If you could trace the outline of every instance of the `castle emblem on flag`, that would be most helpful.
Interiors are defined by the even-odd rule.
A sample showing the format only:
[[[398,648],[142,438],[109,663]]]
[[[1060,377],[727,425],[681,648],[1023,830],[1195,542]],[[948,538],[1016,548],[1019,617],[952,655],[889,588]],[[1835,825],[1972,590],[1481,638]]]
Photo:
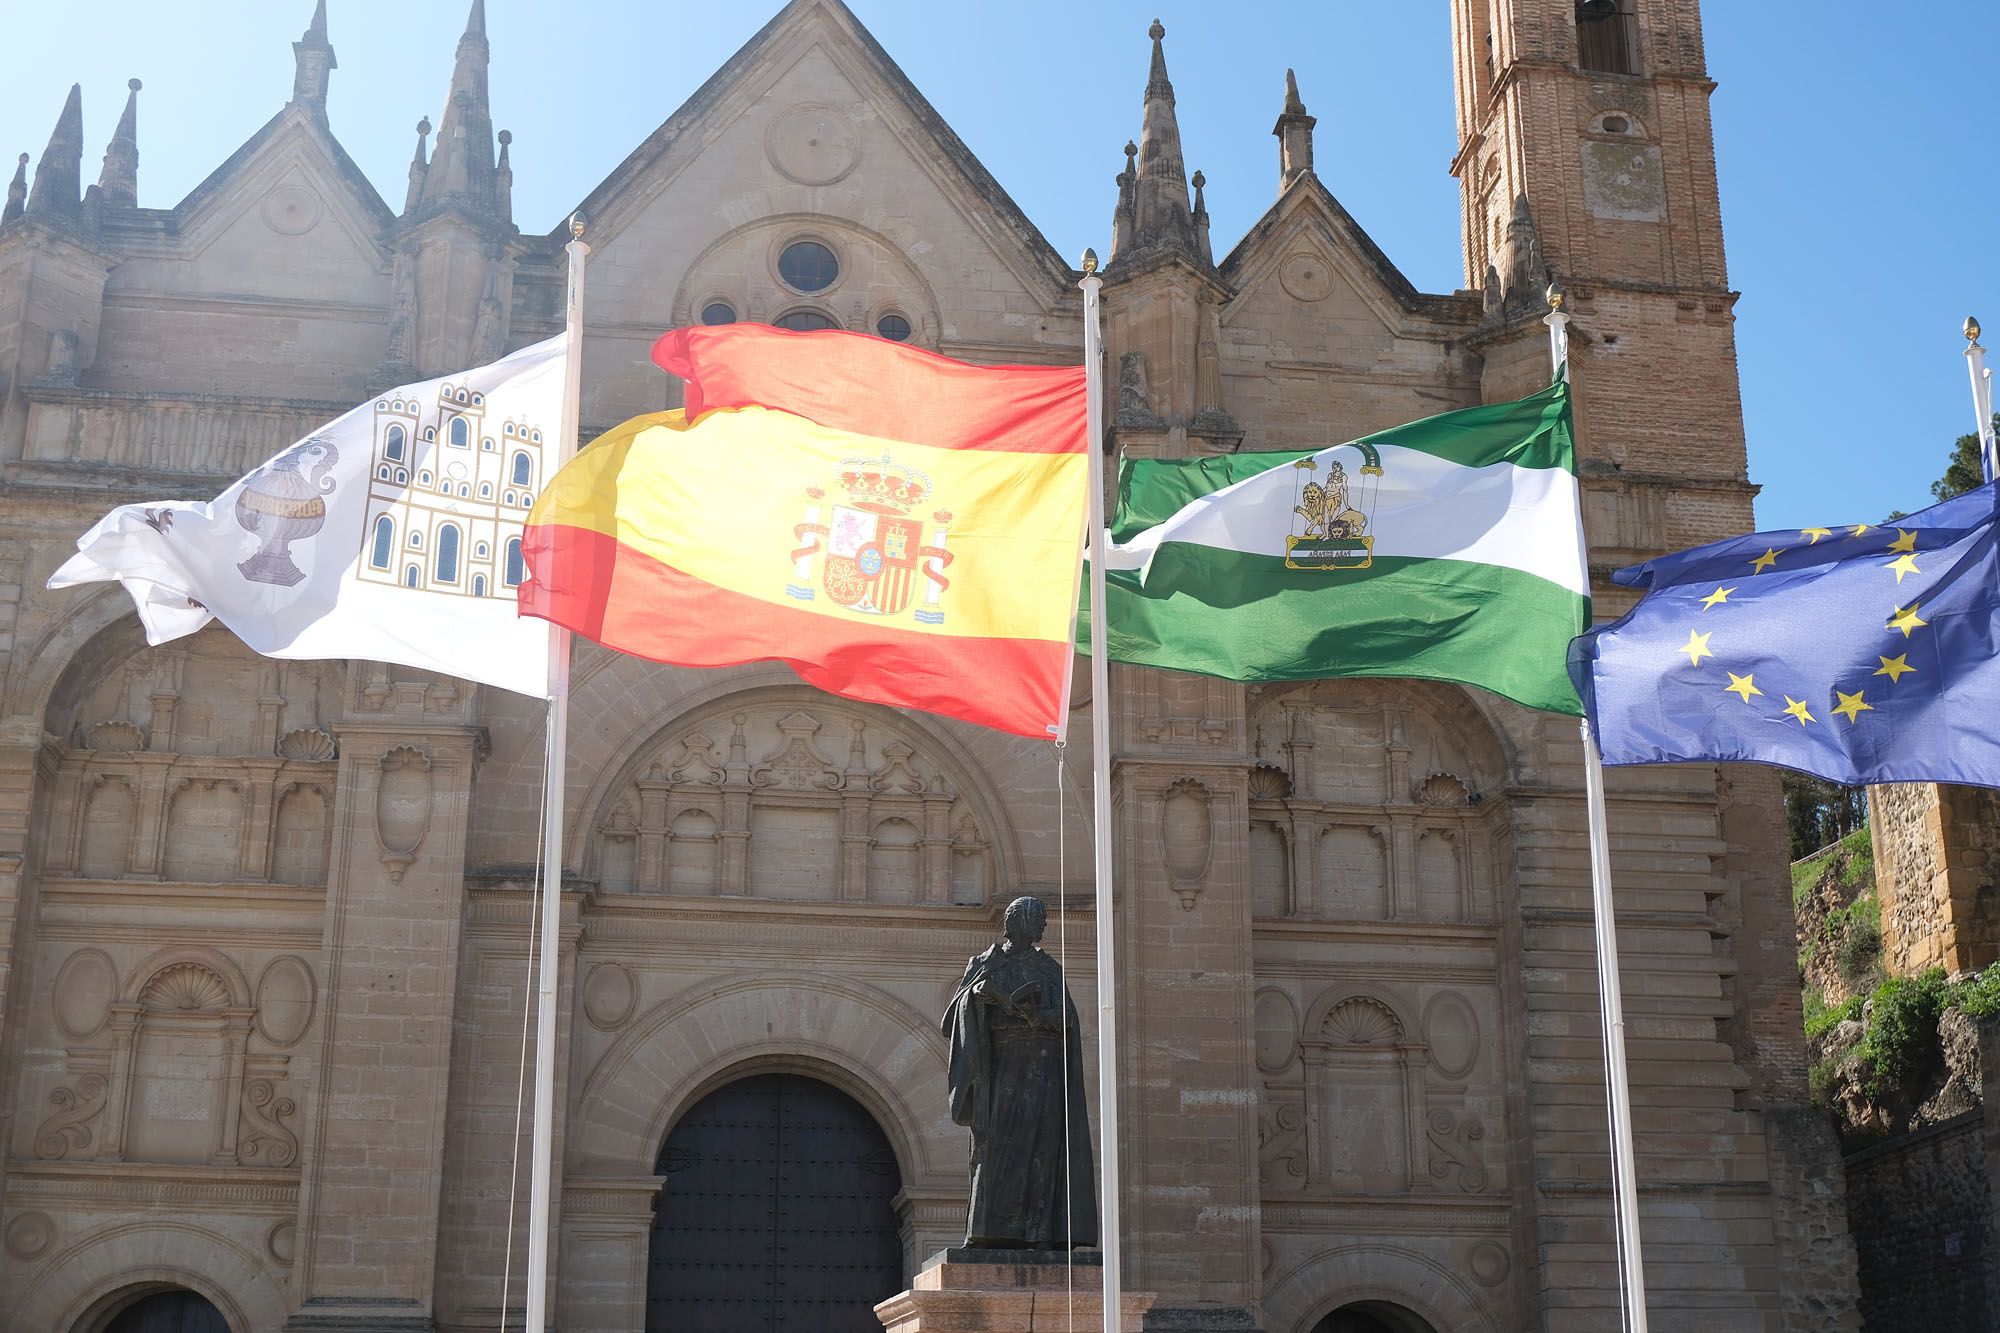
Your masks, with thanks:
[[[1374,536],[1366,532],[1372,520],[1378,478],[1383,474],[1379,452],[1371,444],[1360,442],[1339,446],[1359,452],[1361,463],[1357,477],[1351,478],[1335,450],[1294,462],[1298,483],[1293,529],[1285,539],[1286,568],[1294,569],[1365,569],[1371,566]],[[1308,474],[1317,475],[1323,459],[1328,470],[1324,482],[1308,479]]]
[[[924,597],[912,616],[919,623],[936,625],[945,621],[939,602],[950,581],[942,572],[955,558],[946,545],[952,514],[946,510],[933,511],[931,540],[924,542],[924,520],[911,514],[930,498],[933,485],[927,476],[884,457],[848,460],[841,465],[837,482],[844,494],[823,521],[824,488],[807,487],[808,504],[803,521],[795,525],[794,575],[786,590],[793,599],[812,601],[822,589],[836,604],[867,615],[896,616],[909,609],[920,588]],[[821,561],[820,590],[811,585],[814,562]]]

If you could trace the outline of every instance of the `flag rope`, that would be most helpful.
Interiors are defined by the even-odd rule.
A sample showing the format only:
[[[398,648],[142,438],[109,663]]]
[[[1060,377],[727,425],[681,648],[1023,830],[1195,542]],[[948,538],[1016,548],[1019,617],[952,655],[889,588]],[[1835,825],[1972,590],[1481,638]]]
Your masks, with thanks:
[[[535,862],[537,868],[531,887],[526,956],[526,974],[517,1079],[517,1092],[510,1168],[507,1222],[503,1255],[503,1278],[499,1301],[500,1315],[499,1333],[507,1333],[508,1297],[511,1290],[511,1272],[516,1221],[521,1139],[529,1063],[529,1032],[536,1001],[535,979],[537,970],[536,928],[544,899],[541,867],[546,804],[538,810]],[[546,801],[546,772],[542,799]]]
[[[1064,1244],[1071,1259],[1074,1252],[1074,1230],[1070,1070],[1068,1058],[1068,992],[1066,834],[1067,813],[1064,798],[1067,740],[1055,742],[1055,800],[1057,819],[1057,897],[1058,961],[1062,976],[1064,993],[1060,1007],[1061,1044],[1063,1077],[1064,1157],[1063,1168],[1065,1221]],[[1066,1330],[1074,1331],[1074,1263],[1065,1264],[1067,1305]]]

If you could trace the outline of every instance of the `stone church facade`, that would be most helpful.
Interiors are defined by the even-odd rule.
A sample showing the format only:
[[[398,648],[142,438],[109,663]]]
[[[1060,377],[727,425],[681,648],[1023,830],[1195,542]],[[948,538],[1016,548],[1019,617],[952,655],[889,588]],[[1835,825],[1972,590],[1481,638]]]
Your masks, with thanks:
[[[137,86],[91,187],[75,94],[31,174],[24,154],[0,223],[0,1267],[8,1328],[97,1332],[181,1300],[234,1330],[489,1329],[522,1301],[519,1244],[503,1290],[516,1128],[543,736],[533,701],[380,663],[263,661],[219,629],[148,649],[121,589],[44,590],[77,535],[115,502],[209,494],[319,423],[391,386],[479,363],[560,329],[564,232],[515,226],[509,136],[490,122],[484,8],[475,2],[434,141],[423,123],[401,206],[384,200],[342,149],[326,111],[335,62],[323,5],[299,43],[294,98],[178,205],[139,206]],[[1113,673],[1127,1287],[1157,1295],[1150,1327],[1270,1330],[1598,1330],[1618,1327],[1578,738],[1573,723],[1445,684],[1350,680],[1263,687],[1123,668]],[[1086,754],[1075,744],[1064,796],[1049,746],[810,692],[779,667],[678,671],[578,643],[564,840],[556,1321],[567,1332],[677,1328],[705,1279],[786,1284],[871,1244],[882,1298],[963,1226],[966,1134],[949,1121],[938,1017],[966,958],[992,941],[1006,900],[1039,893],[1093,1030]],[[1601,616],[1625,608],[1611,568],[1753,525],[1697,0],[1620,0],[1612,17],[1582,19],[1573,0],[1455,0],[1452,10],[1467,289],[1417,292],[1313,169],[1314,122],[1295,85],[1276,98],[1275,202],[1227,254],[1212,247],[1201,173],[1187,174],[1160,27],[1115,192],[1105,291],[1112,448],[1130,458],[1315,446],[1545,383],[1544,287],[1555,273],[1569,292],[1588,531]],[[839,0],[793,0],[589,196],[585,434],[676,400],[646,349],[670,325],[734,319],[868,331],[978,362],[1075,362],[1083,339],[1077,277]],[[1612,774],[1612,821],[1653,1327],[1704,1332],[1857,1328],[1840,1165],[1807,1099],[1777,783],[1767,771],[1694,765]],[[879,1217],[801,1233],[790,1258],[746,1278],[689,1181],[752,1096],[833,1108],[881,1146],[840,1158],[875,1183]],[[1140,85],[1138,33],[1103,75]]]

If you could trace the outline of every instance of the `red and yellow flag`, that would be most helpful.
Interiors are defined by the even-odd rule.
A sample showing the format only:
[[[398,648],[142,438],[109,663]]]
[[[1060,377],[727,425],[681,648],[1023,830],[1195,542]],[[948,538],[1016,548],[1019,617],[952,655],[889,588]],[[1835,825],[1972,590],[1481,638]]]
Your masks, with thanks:
[[[847,697],[933,711],[1030,737],[1055,736],[1063,719],[1087,495],[1084,369],[1080,367],[974,367],[902,344],[841,331],[799,333],[745,324],[672,330],[655,345],[654,360],[686,381],[686,409],[634,418],[595,440],[548,485],[527,521],[521,608],[618,650],[677,665],[718,666],[770,659],[786,661],[810,684]]]

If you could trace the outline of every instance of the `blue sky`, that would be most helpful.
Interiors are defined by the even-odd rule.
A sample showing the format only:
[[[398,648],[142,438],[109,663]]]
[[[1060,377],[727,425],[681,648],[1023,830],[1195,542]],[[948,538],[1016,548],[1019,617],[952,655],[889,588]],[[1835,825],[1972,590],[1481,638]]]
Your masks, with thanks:
[[[2000,264],[1994,253],[1991,70],[2000,50],[2000,5],[1970,4],[1931,14],[1850,0],[1776,6],[1709,0],[1706,33],[1731,284],[1745,295],[1736,310],[1751,467],[1763,527],[1856,521],[1923,507],[1953,439],[1973,424],[1959,322],[1982,313],[2000,350]],[[1137,133],[1152,17],[1163,19],[1189,168],[1204,170],[1218,254],[1271,202],[1276,186],[1275,120],[1289,63],[1315,116],[1319,175],[1420,289],[1449,292],[1463,284],[1456,184],[1445,172],[1454,144],[1447,6],[1440,0],[1215,3],[1211,0],[1019,0],[993,7],[911,0],[849,0],[859,17],[1063,255],[1105,247],[1122,144]],[[131,77],[141,77],[141,204],[171,207],[290,97],[293,42],[310,19],[310,0],[210,0],[198,7],[86,2],[11,7],[7,67],[0,79],[0,154],[40,153],[70,82],[84,83],[87,179],[92,179]],[[516,216],[525,230],[548,230],[774,12],[778,3],[488,0],[496,123],[515,132]],[[334,131],[392,204],[400,203],[417,118],[438,118],[466,6],[457,0],[328,0],[337,59],[330,104]]]

